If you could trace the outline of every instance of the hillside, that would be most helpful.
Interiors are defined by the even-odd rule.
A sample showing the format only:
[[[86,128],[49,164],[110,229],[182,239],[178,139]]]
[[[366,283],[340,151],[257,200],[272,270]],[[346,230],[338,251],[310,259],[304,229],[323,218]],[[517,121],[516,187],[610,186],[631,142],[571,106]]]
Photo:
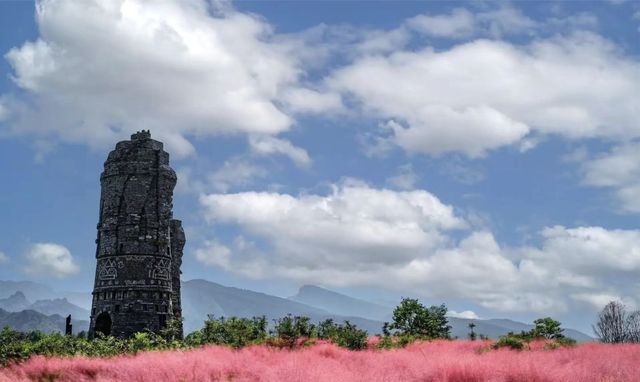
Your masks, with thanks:
[[[289,299],[298,302],[319,308],[336,314],[348,316],[359,316],[381,321],[388,321],[391,317],[391,311],[393,310],[388,307],[348,296],[313,285],[306,285],[301,287],[296,295],[289,297]]]
[[[65,333],[65,318],[59,315],[46,315],[33,310],[25,310],[18,312],[10,312],[0,309],[0,327],[8,326],[14,330],[23,331],[28,331],[37,330],[48,333],[57,332]],[[88,330],[88,321],[82,320],[75,320],[72,322],[74,333]]]
[[[355,317],[336,315],[321,309],[287,299],[253,291],[225,286],[204,280],[191,280],[183,283],[182,289],[183,301],[183,314],[185,318],[185,331],[189,332],[201,328],[208,314],[212,314],[216,316],[237,316],[241,317],[266,316],[270,323],[276,318],[282,317],[288,314],[310,317],[314,322],[330,318],[339,321],[347,319],[371,333],[380,332],[381,322],[360,317]]]
[[[182,299],[185,333],[200,329],[208,315],[245,317],[266,316],[271,325],[273,319],[282,317],[289,314],[309,317],[315,322],[330,318],[338,322],[347,320],[368,331],[370,335],[380,333],[384,321],[389,321],[393,309],[384,306],[311,285],[303,286],[296,295],[289,298],[283,298],[249,290],[225,286],[205,280],[198,279],[182,282]],[[48,287],[41,284],[25,282],[0,281],[0,286],[10,287],[11,295],[4,288],[0,294],[8,297],[0,299],[0,309],[4,309],[5,317],[1,322],[19,330],[39,328],[64,330],[62,318],[72,313],[75,333],[86,328],[89,315],[88,310],[74,304],[62,293],[54,292]],[[506,319],[471,320],[449,317],[453,337],[466,338],[468,334],[468,324],[472,322],[476,323],[475,332],[494,338],[511,331],[518,332],[531,329],[532,325]],[[578,331],[567,329],[565,334],[579,341],[588,341],[593,339]],[[28,300],[30,295],[39,296],[47,295],[61,296],[53,299],[41,299],[32,304]],[[89,293],[73,293],[79,300],[88,299]],[[16,287],[24,287],[28,292],[13,291]],[[9,317],[7,314],[17,311],[21,313]],[[23,319],[16,318],[23,313]]]
[[[47,315],[52,315],[56,314],[65,317],[70,314],[71,314],[73,320],[89,320],[89,311],[69,302],[67,298],[47,299],[39,300],[34,303],[32,303],[27,299],[22,291],[18,291],[8,297],[0,300],[0,308],[8,312],[20,312],[24,310],[32,310]]]

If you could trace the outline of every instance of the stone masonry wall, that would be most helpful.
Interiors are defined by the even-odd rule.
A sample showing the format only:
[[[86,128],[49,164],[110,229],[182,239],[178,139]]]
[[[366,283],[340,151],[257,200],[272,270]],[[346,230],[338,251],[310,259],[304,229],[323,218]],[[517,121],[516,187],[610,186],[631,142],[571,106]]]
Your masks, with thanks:
[[[180,264],[185,240],[180,221],[172,219],[172,198],[177,179],[176,175],[169,165],[169,154],[164,151],[162,142],[151,139],[149,131],[143,131],[132,135],[131,140],[119,142],[107,158],[101,178],[101,195],[96,254],[97,263],[90,323],[90,335],[94,335],[97,331],[121,337],[127,337],[138,331],[146,329],[158,332],[175,314],[180,315]]]

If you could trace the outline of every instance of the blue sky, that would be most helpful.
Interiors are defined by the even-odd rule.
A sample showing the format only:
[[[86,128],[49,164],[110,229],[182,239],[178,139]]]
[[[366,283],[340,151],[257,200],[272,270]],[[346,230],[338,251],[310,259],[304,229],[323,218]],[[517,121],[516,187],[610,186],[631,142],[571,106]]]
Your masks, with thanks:
[[[183,268],[185,279],[200,278],[288,297],[302,284],[311,283],[371,299],[394,301],[401,296],[418,296],[428,303],[445,302],[455,311],[470,317],[509,317],[525,320],[549,314],[586,331],[600,307],[613,298],[638,308],[640,285],[634,277],[640,269],[640,148],[637,112],[640,108],[640,5],[636,2],[210,2],[185,2],[0,2],[0,164],[4,180],[0,197],[0,278],[44,281],[58,289],[86,291],[92,289],[100,172],[109,149],[138,129],[150,129],[154,137],[165,142],[179,176],[174,215],[183,220],[188,238]]]

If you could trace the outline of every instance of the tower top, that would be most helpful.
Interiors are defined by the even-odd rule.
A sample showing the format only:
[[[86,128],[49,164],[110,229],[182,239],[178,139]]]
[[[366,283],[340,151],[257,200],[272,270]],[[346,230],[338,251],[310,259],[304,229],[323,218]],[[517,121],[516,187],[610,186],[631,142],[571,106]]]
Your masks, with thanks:
[[[150,139],[151,137],[150,130],[141,130],[131,135],[131,140],[139,140]]]

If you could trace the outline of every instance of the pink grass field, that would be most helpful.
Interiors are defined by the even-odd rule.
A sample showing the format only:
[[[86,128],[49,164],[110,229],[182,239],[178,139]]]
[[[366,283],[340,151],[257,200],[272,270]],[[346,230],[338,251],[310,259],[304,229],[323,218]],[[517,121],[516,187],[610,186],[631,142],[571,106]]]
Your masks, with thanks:
[[[455,381],[499,381],[522,382],[545,381],[640,381],[640,345],[607,345],[591,343],[569,348],[546,350],[536,347],[532,350],[519,352],[505,349],[496,351],[478,352],[487,343],[464,341],[437,341],[417,343],[400,350],[383,350],[350,351],[324,343],[297,350],[282,350],[261,346],[254,346],[238,350],[215,346],[186,351],[145,352],[137,355],[112,358],[55,358],[35,357],[24,363],[0,369],[0,382],[39,381],[125,381],[129,382],[164,381]]]

